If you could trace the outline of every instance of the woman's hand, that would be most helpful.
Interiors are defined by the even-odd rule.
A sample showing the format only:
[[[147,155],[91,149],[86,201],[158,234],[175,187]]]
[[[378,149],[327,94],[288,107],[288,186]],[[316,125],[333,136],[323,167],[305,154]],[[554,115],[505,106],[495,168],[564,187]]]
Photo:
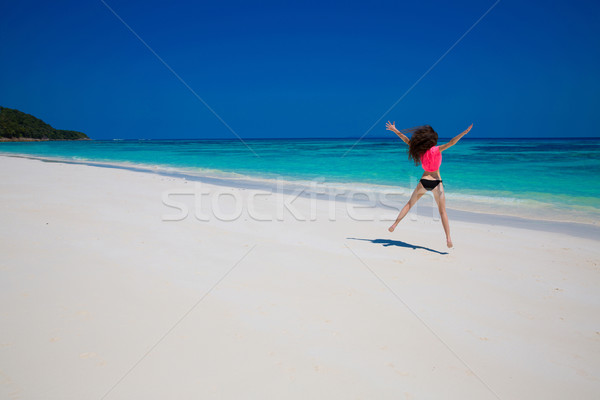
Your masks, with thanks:
[[[471,124],[464,132],[465,134],[469,132],[473,126],[473,124]]]
[[[392,131],[396,133],[399,133],[395,126],[395,121],[392,123],[391,123],[388,121],[386,125],[386,130],[388,130]]]

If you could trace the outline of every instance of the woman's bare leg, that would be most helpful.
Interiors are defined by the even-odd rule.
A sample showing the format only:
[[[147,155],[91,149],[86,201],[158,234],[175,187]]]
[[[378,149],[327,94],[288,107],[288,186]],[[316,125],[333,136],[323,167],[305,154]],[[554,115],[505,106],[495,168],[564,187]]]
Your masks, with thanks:
[[[444,190],[443,187],[443,183],[440,183],[432,192],[434,196],[436,202],[438,206],[439,211],[443,227],[446,235],[448,248],[454,247],[450,235],[450,230],[448,217],[446,211]]]
[[[420,182],[417,186],[411,196],[411,197],[399,214],[395,222],[387,229],[392,233],[401,220],[406,216],[409,211],[426,192],[426,190]]]

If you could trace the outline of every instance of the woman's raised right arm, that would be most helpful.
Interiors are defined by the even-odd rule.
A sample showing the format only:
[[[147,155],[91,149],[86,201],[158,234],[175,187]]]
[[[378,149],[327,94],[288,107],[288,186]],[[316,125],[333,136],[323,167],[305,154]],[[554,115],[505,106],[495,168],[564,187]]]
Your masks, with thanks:
[[[447,143],[440,146],[439,147],[440,152],[445,150],[454,145],[465,135],[470,131],[473,125],[472,123],[467,129],[455,137],[453,138]]]

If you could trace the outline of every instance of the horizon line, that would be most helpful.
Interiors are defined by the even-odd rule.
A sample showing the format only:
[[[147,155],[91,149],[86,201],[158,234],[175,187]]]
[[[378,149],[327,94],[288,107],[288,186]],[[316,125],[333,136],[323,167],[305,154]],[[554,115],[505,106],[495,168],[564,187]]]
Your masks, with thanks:
[[[528,140],[541,139],[564,140],[600,140],[600,136],[589,136],[587,137],[464,137],[460,140],[493,140],[497,139],[512,140]],[[212,140],[229,141],[234,141],[238,139],[234,138],[155,138],[111,138],[99,139],[89,138],[93,141],[121,141],[152,140],[204,140],[208,141]],[[350,136],[348,137],[267,137],[245,138],[243,140],[348,140],[355,139],[358,137]],[[366,140],[375,139],[397,139],[393,137],[383,136],[374,137],[366,138]],[[449,140],[453,137],[440,137],[439,140]]]

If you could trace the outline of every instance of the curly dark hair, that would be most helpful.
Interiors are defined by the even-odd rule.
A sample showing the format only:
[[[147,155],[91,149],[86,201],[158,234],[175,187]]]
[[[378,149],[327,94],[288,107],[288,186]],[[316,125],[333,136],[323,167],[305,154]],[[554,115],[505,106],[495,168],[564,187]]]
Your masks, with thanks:
[[[424,125],[400,131],[404,133],[412,133],[409,142],[408,157],[416,163],[417,167],[420,163],[420,157],[428,150],[436,145],[438,140],[438,135],[430,125]]]

